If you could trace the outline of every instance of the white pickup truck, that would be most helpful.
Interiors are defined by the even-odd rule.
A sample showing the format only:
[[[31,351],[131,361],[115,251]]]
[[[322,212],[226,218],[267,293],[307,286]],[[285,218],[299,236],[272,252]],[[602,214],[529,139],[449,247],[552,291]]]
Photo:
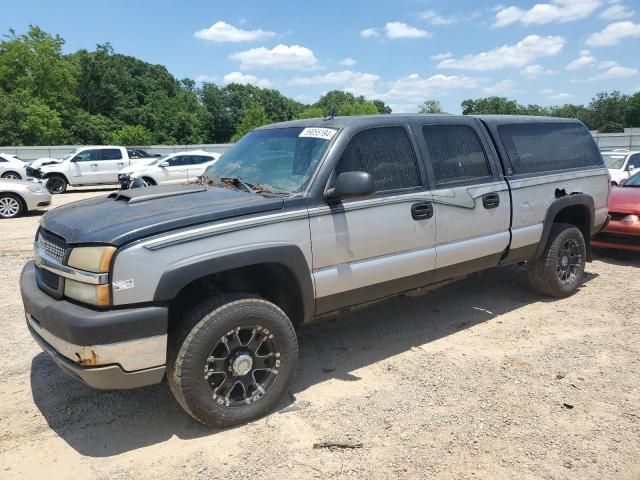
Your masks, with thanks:
[[[140,150],[132,150],[119,146],[91,146],[77,148],[58,163],[42,166],[36,169],[32,169],[31,175],[48,180],[46,184],[49,191],[54,194],[65,192],[69,185],[76,186],[89,185],[118,184],[118,172],[122,169],[138,163],[150,162],[155,158],[151,156],[144,157],[140,154]]]

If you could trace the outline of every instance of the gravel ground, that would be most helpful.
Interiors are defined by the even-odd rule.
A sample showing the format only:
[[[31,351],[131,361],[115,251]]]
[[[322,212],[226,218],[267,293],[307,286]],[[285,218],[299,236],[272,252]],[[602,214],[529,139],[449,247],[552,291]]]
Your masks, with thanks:
[[[640,255],[603,251],[587,269],[587,281],[575,296],[554,302],[531,292],[523,267],[508,267],[484,272],[418,298],[400,298],[299,331],[300,367],[289,398],[277,413],[241,427],[220,431],[203,428],[180,410],[165,384],[131,391],[97,392],[66,376],[41,352],[26,330],[18,286],[19,271],[31,255],[31,245],[42,211],[24,218],[1,221],[0,276],[4,280],[0,308],[0,348],[6,359],[0,370],[0,478],[140,478],[259,478],[467,478],[640,479]],[[55,205],[106,193],[102,190],[77,190],[53,198]],[[320,442],[341,442],[357,448],[313,448]]]

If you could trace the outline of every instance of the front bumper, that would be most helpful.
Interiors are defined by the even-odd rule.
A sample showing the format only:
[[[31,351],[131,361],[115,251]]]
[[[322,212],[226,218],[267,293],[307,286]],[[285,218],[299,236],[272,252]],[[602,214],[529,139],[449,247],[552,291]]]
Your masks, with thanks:
[[[591,242],[592,246],[604,248],[612,248],[633,251],[640,251],[640,223],[636,222],[632,223],[627,223],[623,221],[611,219],[607,225],[597,234],[592,238]]]
[[[38,192],[30,192],[23,196],[27,204],[28,210],[32,210],[50,205],[51,201],[51,195],[46,189]]]
[[[40,290],[36,282],[36,269],[32,261],[24,267],[20,280],[21,291],[29,331],[40,345],[65,372],[97,389],[128,389],[161,382],[165,369],[167,345],[167,325],[168,309],[161,307],[145,307],[122,310],[98,311],[83,307],[64,300],[56,300]]]

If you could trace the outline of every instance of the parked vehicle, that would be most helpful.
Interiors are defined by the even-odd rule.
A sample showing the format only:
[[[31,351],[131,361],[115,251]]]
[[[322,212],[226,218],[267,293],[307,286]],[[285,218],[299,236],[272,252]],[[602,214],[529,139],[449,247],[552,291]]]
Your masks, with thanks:
[[[620,185],[623,180],[625,180],[635,173],[640,167],[640,152],[632,151],[625,149],[613,149],[615,150],[601,151],[605,164],[609,170],[612,185]]]
[[[26,163],[17,157],[17,156],[4,153],[0,153],[0,178],[5,179],[21,180],[27,178]]]
[[[179,404],[195,419],[207,425],[228,426],[252,420],[272,410],[287,391],[295,370],[298,350],[296,327],[392,296],[426,291],[485,268],[527,261],[529,282],[536,291],[552,297],[568,297],[582,284],[585,262],[591,260],[590,239],[607,221],[608,173],[588,129],[577,120],[510,116],[382,115],[293,121],[266,126],[250,132],[204,172],[204,185],[167,185],[114,192],[104,198],[57,208],[43,217],[35,246],[35,261],[25,265],[20,282],[29,331],[62,369],[97,389],[131,388],[161,382],[165,376]]]
[[[33,181],[10,179],[0,179],[0,218],[15,218],[35,209],[49,206],[51,202],[51,195],[41,182]]]
[[[160,184],[185,183],[195,180],[204,173],[205,169],[216,161],[220,156],[220,154],[207,152],[203,150],[197,150],[195,151],[189,151],[177,152],[154,160],[149,162],[137,164],[123,169],[119,172],[118,179],[123,186],[123,182],[129,183],[129,177],[138,177],[142,179],[147,187]]]
[[[609,208],[610,220],[606,227],[592,239],[592,245],[598,247],[611,248],[635,251],[640,251],[640,171],[623,181],[621,187],[613,187],[609,200]]]
[[[124,147],[116,146],[93,146],[78,148],[63,158],[61,163],[45,165],[33,170],[34,177],[46,179],[47,187],[51,193],[64,193],[68,186],[118,184],[118,171],[137,162],[149,161],[148,157],[142,158],[132,151],[133,157],[129,155],[129,150]]]

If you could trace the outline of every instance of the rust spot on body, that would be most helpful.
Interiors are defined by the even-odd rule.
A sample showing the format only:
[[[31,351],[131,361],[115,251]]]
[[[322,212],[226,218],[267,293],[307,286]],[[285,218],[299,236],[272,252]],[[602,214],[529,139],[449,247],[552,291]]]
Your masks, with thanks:
[[[78,359],[77,363],[84,366],[92,366],[98,364],[98,358],[96,352],[93,350],[88,351],[84,349],[80,352],[75,353]]]

